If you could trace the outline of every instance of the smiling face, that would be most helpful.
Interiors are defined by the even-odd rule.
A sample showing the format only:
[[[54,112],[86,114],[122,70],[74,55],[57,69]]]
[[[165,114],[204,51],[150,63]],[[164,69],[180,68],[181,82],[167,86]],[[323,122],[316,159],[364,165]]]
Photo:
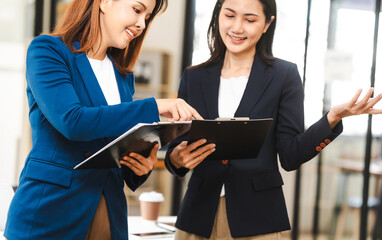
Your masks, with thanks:
[[[100,47],[100,51],[106,51],[107,47],[112,47],[120,49],[125,49],[132,40],[142,34],[143,31],[146,27],[146,21],[151,15],[154,9],[156,2],[155,0],[102,0],[100,7],[101,12],[100,17],[100,23],[102,39]]]
[[[266,18],[264,13],[262,4],[257,0],[225,0],[222,6],[219,16],[219,32],[223,42],[227,49],[227,54],[241,55],[245,55],[249,54],[253,56],[256,52],[256,45],[263,33],[266,32],[274,17],[271,18],[271,21],[266,22]]]

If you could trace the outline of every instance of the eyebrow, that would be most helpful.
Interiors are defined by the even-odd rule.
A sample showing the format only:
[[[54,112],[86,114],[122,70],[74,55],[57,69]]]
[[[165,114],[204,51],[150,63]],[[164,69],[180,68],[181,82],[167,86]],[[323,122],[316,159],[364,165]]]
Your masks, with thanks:
[[[139,1],[136,1],[137,3],[141,5],[144,9],[146,12],[147,8],[146,5],[143,3]],[[153,13],[151,13],[147,15],[149,16],[150,18],[152,14]]]
[[[135,1],[139,4],[146,10],[147,8],[145,4],[139,1]]]
[[[248,16],[254,16],[258,17],[260,16],[254,13],[246,13],[243,15]],[[225,8],[225,10],[227,10],[233,13],[235,13],[237,12],[230,8]]]

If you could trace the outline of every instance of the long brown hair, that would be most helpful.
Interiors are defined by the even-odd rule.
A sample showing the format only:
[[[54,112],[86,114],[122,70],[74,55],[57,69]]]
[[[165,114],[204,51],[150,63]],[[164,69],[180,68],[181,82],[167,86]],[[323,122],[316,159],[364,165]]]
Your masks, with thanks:
[[[217,62],[222,59],[223,59],[226,51],[226,47],[220,35],[219,30],[219,17],[223,4],[225,0],[217,0],[216,4],[214,8],[207,35],[208,44],[210,51],[210,58],[205,62],[198,65],[192,67],[192,68],[205,67]],[[275,15],[275,19],[271,23],[267,31],[262,36],[256,45],[256,52],[266,64],[271,65],[274,59],[272,51],[272,47],[274,35],[276,24],[276,5],[275,0],[258,0],[263,5],[263,9],[266,19],[267,24],[271,21],[271,17]]]
[[[97,37],[100,36],[100,4],[102,0],[73,0],[60,23],[59,23],[51,34],[53,36],[61,36],[63,41],[71,51],[77,53],[88,52],[93,47],[97,40]],[[138,59],[142,44],[148,29],[155,16],[161,11],[165,11],[168,4],[168,0],[156,0],[156,4],[150,17],[146,21],[146,27],[140,36],[132,40],[125,49],[119,49],[111,47],[107,50],[109,55],[111,56],[118,71],[123,74],[131,73],[134,66]],[[81,47],[77,51],[73,46],[73,42],[79,42]]]

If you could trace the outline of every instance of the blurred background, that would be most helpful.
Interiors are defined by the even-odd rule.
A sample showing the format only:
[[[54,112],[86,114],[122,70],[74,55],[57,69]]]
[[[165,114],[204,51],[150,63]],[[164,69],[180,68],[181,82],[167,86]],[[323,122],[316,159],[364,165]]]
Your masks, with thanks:
[[[277,24],[274,45],[274,56],[297,63],[305,88],[305,125],[309,127],[334,105],[348,101],[359,88],[367,89],[373,85],[377,94],[382,92],[381,79],[382,61],[379,33],[382,33],[379,20],[381,0],[276,0],[278,9]],[[318,156],[294,172],[282,172],[285,183],[283,187],[293,230],[282,233],[284,239],[382,239],[381,203],[382,171],[381,150],[382,116],[370,116],[364,115],[343,120],[344,132]],[[50,32],[63,14],[71,0],[0,0],[0,106],[2,110],[0,117],[0,185],[9,185],[17,189],[19,175],[30,148],[30,133],[25,88],[25,54],[30,41],[39,34]],[[187,66],[200,63],[208,59],[209,53],[206,34],[215,0],[169,0],[168,10],[154,21],[145,40],[140,58],[135,68],[136,78],[136,100],[147,96],[175,98],[182,70]],[[189,178],[177,179],[167,172],[160,160],[152,175],[146,183],[134,193],[126,188],[126,194],[129,206],[129,215],[139,215],[138,197],[141,192],[155,190],[164,194],[165,201],[161,209],[161,215],[176,215]],[[162,160],[166,150],[161,150],[158,156]],[[382,103],[375,106],[382,109]]]

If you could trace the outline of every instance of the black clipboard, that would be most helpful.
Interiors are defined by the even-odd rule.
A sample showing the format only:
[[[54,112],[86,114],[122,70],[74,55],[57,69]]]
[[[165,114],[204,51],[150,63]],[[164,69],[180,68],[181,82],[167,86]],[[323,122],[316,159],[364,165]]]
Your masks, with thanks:
[[[138,153],[145,157],[149,156],[152,149],[156,143],[159,143],[159,148],[163,148],[174,139],[188,131],[191,126],[191,121],[185,122],[158,122],[150,124],[140,123],[135,126],[114,140],[82,162],[74,167],[74,169],[107,168],[120,168],[121,166],[119,161],[122,157],[127,155],[132,152]]]
[[[260,119],[234,118],[230,119],[204,120],[192,120],[191,128],[189,133],[188,144],[201,139],[207,139],[207,144],[212,143],[216,143],[216,150],[205,159],[208,160],[223,160],[256,158],[264,142],[273,120],[272,118]]]

